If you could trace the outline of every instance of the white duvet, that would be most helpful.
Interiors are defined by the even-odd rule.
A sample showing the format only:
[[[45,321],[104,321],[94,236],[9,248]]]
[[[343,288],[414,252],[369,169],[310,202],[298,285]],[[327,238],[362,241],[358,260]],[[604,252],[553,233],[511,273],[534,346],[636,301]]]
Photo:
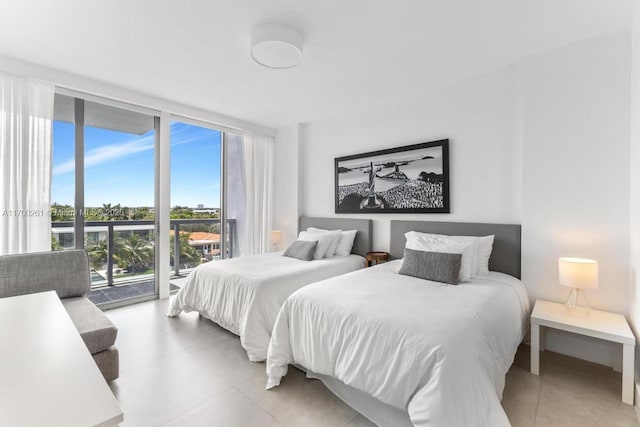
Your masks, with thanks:
[[[283,256],[279,252],[261,255],[235,258],[227,260],[207,263],[199,266],[189,274],[185,285],[171,301],[168,316],[177,316],[181,311],[188,312],[195,311],[239,336],[250,360],[255,361],[265,360],[271,332],[280,307],[289,295],[305,285],[365,267],[365,259],[357,255],[342,257],[338,256],[321,260],[305,261]]]
[[[300,365],[315,373],[330,376],[385,403],[408,412],[412,423],[417,426],[508,426],[509,422],[500,404],[505,376],[526,330],[528,299],[523,284],[511,276],[494,272],[454,286],[396,274],[401,264],[398,260],[310,285],[292,294],[283,305],[274,327],[267,360],[268,388],[278,386],[290,363]]]

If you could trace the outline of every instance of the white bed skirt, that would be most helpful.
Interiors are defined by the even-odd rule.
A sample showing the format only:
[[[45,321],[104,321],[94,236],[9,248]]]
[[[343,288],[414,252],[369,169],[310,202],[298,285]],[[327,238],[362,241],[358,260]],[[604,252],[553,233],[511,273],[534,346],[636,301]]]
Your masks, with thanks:
[[[305,371],[308,378],[319,379],[334,394],[342,400],[348,405],[371,421],[379,426],[400,427],[411,427],[412,425],[408,412],[394,407],[385,403],[362,391],[356,389],[347,385],[335,378],[330,376],[315,373],[311,371],[300,368]]]

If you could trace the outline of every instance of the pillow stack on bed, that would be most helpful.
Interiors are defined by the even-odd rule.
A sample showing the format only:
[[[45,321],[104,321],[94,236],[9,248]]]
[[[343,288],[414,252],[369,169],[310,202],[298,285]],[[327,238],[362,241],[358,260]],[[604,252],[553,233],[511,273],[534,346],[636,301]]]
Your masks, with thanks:
[[[316,241],[317,245],[313,257],[314,260],[318,260],[327,257],[332,257],[341,235],[341,230],[329,231],[321,231],[310,230],[300,232],[298,238],[299,241]]]
[[[286,250],[283,255],[305,260],[307,261],[325,258],[330,258],[334,256],[349,256],[355,240],[357,230],[350,230],[346,231],[338,230],[327,230],[310,227],[305,231],[300,232],[297,241],[292,243]],[[308,252],[312,252],[310,258]]]
[[[493,245],[494,235],[478,237],[472,236],[453,236],[423,233],[411,231],[405,234],[406,239],[405,252],[402,266],[399,273],[429,280],[452,284],[467,281],[473,276],[489,274],[488,264]]]

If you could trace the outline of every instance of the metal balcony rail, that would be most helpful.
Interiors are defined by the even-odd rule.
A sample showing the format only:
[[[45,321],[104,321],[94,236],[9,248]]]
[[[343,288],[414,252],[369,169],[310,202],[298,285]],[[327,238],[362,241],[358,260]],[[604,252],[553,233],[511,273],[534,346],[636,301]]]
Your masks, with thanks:
[[[114,262],[115,235],[114,231],[122,232],[140,230],[154,230],[155,220],[107,220],[105,221],[87,221],[84,223],[85,227],[85,233],[92,231],[87,228],[94,227],[106,227],[107,237],[107,282],[108,286],[113,286],[114,282],[113,278]],[[221,224],[221,219],[170,219],[170,226],[174,236],[173,258],[174,276],[180,276],[180,234],[184,226],[195,225],[203,225]],[[227,258],[232,258],[234,251],[234,240],[236,223],[236,219],[227,219]],[[52,228],[70,228],[73,233],[74,221],[58,221],[52,223]],[[128,226],[136,228],[125,228]],[[134,277],[131,281],[135,281]]]

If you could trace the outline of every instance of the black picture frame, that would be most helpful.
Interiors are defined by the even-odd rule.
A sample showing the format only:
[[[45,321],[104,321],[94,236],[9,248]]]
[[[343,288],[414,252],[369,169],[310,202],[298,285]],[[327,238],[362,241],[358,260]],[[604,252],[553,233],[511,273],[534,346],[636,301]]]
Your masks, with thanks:
[[[449,180],[449,139],[433,141],[335,158],[335,214],[358,213],[450,213]]]

